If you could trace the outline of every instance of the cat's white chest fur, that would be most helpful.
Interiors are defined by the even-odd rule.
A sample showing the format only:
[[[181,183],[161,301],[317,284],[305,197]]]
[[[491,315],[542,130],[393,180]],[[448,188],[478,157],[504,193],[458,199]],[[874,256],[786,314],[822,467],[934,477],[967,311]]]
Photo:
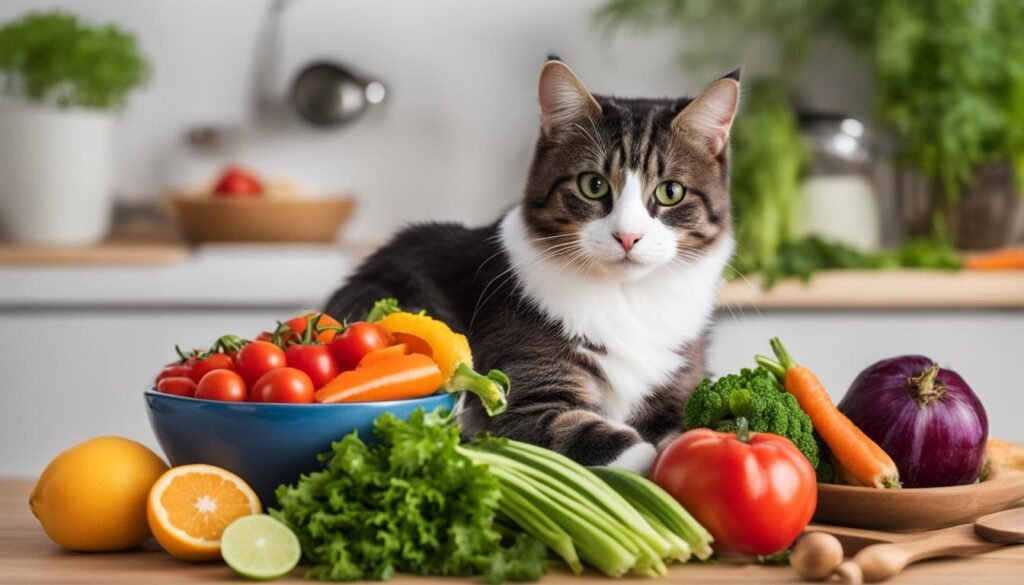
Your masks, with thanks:
[[[585,340],[606,350],[591,354],[609,382],[605,388],[604,413],[610,420],[626,421],[639,402],[655,388],[671,381],[674,373],[686,363],[679,351],[684,344],[697,339],[709,323],[722,271],[733,250],[733,240],[726,238],[700,260],[663,266],[638,281],[622,282],[583,274],[574,267],[547,258],[531,243],[523,225],[520,208],[508,212],[501,225],[500,238],[528,298],[549,317],[561,323],[565,335]]]

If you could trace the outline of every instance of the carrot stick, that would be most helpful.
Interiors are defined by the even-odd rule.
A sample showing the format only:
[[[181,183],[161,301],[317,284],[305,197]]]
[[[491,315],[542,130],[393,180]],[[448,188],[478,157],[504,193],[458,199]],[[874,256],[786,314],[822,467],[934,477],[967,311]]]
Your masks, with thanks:
[[[801,409],[808,414],[814,427],[828,445],[838,462],[855,480],[863,485],[881,488],[900,488],[898,469],[892,459],[873,441],[836,408],[823,385],[811,370],[795,363],[778,338],[773,338],[770,343],[779,363],[762,356],[755,356],[757,362],[780,378],[785,389],[796,398]]]
[[[357,368],[361,368],[370,366],[382,361],[405,355],[410,353],[407,344],[400,343],[379,349],[373,351],[363,357],[358,363]]]
[[[445,380],[438,365],[431,358],[418,354],[409,354],[382,361],[367,367],[343,372],[315,393],[316,401],[325,403],[346,402],[360,402],[407,399],[425,396],[433,393],[441,387]]]
[[[1024,248],[1008,248],[1000,250],[970,255],[965,260],[965,267],[974,270],[991,270],[1024,269]]]

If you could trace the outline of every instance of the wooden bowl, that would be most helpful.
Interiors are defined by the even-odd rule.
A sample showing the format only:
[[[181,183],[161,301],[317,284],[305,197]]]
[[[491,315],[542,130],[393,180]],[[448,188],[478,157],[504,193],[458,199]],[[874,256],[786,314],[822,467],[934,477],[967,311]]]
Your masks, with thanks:
[[[993,468],[985,482],[960,486],[928,488],[882,489],[829,484],[819,484],[817,509],[814,518],[814,522],[869,529],[903,531],[936,529],[974,521],[980,516],[1005,509],[1024,499],[1024,473],[1016,470]]]
[[[355,206],[352,197],[277,199],[233,199],[187,196],[173,196],[171,201],[173,214],[181,232],[187,240],[193,243],[216,242],[293,242],[330,243],[336,241],[340,229],[350,216]]]

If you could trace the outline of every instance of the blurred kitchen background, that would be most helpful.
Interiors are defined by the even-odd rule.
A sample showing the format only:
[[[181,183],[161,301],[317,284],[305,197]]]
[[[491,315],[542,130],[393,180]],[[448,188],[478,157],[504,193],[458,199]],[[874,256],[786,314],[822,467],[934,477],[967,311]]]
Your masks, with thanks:
[[[487,223],[519,199],[538,126],[536,79],[545,54],[558,53],[595,93],[647,96],[695,95],[719,75],[743,65],[743,102],[733,135],[733,190],[740,247],[722,294],[710,357],[712,372],[747,366],[775,335],[819,374],[837,400],[860,370],[880,358],[919,352],[961,372],[988,407],[993,435],[1024,441],[1017,415],[1024,406],[1016,362],[1024,352],[1024,35],[1024,4],[1014,0],[907,2],[900,0],[574,0],[550,1],[246,0],[4,0],[0,13],[0,475],[32,475],[66,445],[100,434],[124,435],[156,445],[143,414],[142,391],[178,345],[202,347],[227,330],[249,337],[304,308],[317,308],[363,256],[405,223],[427,220]]]

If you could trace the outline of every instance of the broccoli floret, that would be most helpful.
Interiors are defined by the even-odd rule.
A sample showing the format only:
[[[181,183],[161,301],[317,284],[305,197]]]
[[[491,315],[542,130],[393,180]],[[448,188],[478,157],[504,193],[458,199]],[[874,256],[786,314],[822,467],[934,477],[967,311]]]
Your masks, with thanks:
[[[736,432],[736,417],[746,417],[750,431],[774,433],[786,437],[803,453],[817,471],[821,463],[818,446],[813,433],[813,426],[807,414],[801,410],[795,398],[790,394],[782,390],[773,374],[763,368],[743,368],[739,373],[724,376],[713,382],[706,378],[700,383],[688,400],[685,409],[686,428],[710,428],[722,432]]]

